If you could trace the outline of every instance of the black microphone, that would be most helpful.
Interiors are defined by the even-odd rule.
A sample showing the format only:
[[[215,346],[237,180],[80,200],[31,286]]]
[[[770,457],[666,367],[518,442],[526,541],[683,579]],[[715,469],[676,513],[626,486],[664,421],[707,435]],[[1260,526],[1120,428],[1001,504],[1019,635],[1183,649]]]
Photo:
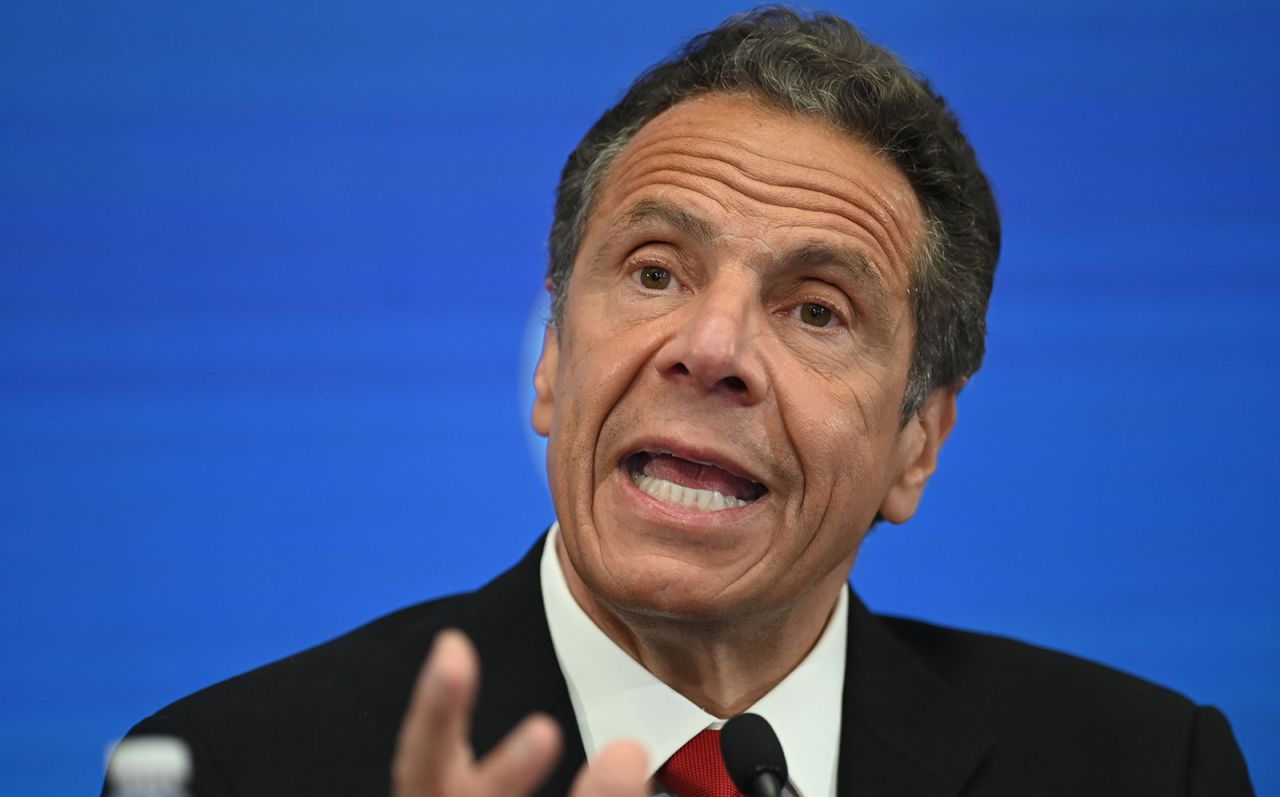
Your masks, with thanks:
[[[736,716],[728,720],[721,730],[720,737],[721,750],[729,775],[739,790],[749,797],[780,797],[782,789],[788,778],[787,766],[781,744],[769,723],[761,716],[749,713]]]

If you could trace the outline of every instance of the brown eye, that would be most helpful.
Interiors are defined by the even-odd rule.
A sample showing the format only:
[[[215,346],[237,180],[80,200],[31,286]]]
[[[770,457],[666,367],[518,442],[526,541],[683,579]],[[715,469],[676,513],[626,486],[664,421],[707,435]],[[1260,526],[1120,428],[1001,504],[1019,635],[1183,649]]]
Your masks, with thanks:
[[[824,327],[830,325],[833,320],[833,313],[829,308],[815,303],[805,303],[800,306],[799,310],[802,320],[807,324],[819,327]]]
[[[640,269],[639,276],[641,284],[647,288],[655,290],[664,290],[670,285],[671,279],[671,273],[665,269],[654,266],[647,266]]]

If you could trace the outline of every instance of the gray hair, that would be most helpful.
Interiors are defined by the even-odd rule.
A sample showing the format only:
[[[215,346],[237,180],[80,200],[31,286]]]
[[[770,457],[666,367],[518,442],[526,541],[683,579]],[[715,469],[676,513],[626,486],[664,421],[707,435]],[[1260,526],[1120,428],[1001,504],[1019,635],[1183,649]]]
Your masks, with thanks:
[[[548,280],[552,294],[552,325],[558,327],[563,317],[570,274],[601,187],[614,161],[642,126],[681,101],[709,93],[745,93],[771,106],[823,119],[873,147],[896,164],[910,182],[924,210],[926,234],[908,285],[916,324],[915,348],[902,409],[903,422],[912,417],[933,387],[955,385],[979,369],[985,350],[986,312],[1000,246],[1000,222],[991,188],[956,118],[940,95],[889,51],[868,41],[852,24],[832,14],[805,15],[784,7],[765,7],[731,18],[715,29],[694,37],[672,57],[650,68],[635,81],[621,101],[602,115],[568,158],[559,184],[550,241]]]

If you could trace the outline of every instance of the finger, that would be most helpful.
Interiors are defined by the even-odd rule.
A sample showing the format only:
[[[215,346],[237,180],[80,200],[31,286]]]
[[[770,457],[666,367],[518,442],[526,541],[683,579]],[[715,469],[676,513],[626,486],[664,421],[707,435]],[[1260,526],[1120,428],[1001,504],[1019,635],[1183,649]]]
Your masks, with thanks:
[[[590,764],[584,767],[577,776],[570,797],[647,797],[650,793],[647,777],[648,767],[648,757],[643,747],[631,740],[620,740],[607,745]]]
[[[547,777],[559,757],[561,749],[561,733],[555,722],[547,716],[533,715],[526,718],[480,761],[475,794],[519,797],[532,793]]]
[[[470,714],[478,687],[479,670],[477,656],[471,642],[459,631],[448,629],[438,633],[415,685],[408,709],[402,724],[393,765],[395,793],[401,797],[426,797],[443,793],[445,783],[472,767],[472,755],[468,740]]]

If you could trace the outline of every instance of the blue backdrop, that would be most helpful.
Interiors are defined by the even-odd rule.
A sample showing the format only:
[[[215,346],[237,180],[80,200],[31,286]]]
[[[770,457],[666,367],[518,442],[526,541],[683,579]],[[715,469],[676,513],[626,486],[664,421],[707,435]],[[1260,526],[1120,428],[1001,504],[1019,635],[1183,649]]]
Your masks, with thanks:
[[[519,555],[553,516],[528,426],[528,330],[536,328],[552,193],[561,163],[577,139],[640,69],[740,6],[723,3],[513,4],[85,3],[42,2],[0,9],[0,746],[0,794],[81,795],[97,788],[104,747],[138,718],[186,692],[332,636],[400,605],[479,584]],[[1275,499],[1280,333],[1277,5],[1273,2],[894,2],[832,4],[927,74],[958,109],[999,192],[1007,240],[992,308],[989,361],[962,397],[960,422],[916,522],[872,535],[853,578],[873,608],[1030,639],[1141,674],[1228,711],[1262,793],[1280,793],[1280,592]]]

